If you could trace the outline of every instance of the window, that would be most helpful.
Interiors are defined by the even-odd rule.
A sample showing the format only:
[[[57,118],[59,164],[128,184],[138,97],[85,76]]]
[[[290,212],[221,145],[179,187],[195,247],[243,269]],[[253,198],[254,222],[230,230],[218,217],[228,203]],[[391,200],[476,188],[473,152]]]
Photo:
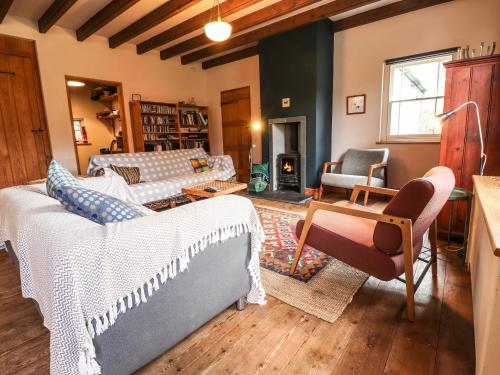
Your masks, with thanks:
[[[440,124],[435,119],[435,115],[443,112],[445,81],[445,70],[443,63],[451,61],[456,48],[444,51],[440,51],[397,59],[387,60],[384,66],[384,81],[381,126],[381,142],[432,142],[439,141],[441,130]]]
[[[75,140],[77,143],[83,142],[82,128],[83,124],[83,119],[81,118],[74,118],[73,121],[73,128],[74,132]]]

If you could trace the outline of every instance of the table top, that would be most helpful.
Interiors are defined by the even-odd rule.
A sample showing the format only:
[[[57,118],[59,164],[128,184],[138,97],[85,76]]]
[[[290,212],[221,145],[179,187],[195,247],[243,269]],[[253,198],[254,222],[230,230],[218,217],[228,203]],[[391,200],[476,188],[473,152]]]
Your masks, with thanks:
[[[478,198],[482,209],[488,232],[495,255],[500,257],[500,176],[473,176],[474,188],[474,193]]]
[[[242,190],[247,189],[247,184],[245,183],[234,182],[218,180],[212,180],[203,183],[188,187],[182,188],[182,192],[189,195],[193,195],[210,198],[212,197],[229,194]],[[216,192],[208,192],[204,190],[208,188],[213,188],[217,190]]]

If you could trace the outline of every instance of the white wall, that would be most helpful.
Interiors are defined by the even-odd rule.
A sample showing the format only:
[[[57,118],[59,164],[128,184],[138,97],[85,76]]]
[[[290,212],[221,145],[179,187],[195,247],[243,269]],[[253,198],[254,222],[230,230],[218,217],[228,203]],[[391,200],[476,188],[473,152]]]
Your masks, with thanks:
[[[7,15],[0,27],[0,33],[35,40],[38,56],[42,87],[53,154],[53,157],[75,173],[77,168],[70,123],[70,117],[64,76],[67,75],[122,82],[124,92],[126,121],[129,137],[129,145],[132,150],[132,141],[128,103],[132,93],[141,93],[143,99],[166,101],[188,100],[192,95],[199,104],[206,104],[206,75],[198,65],[182,66],[178,59],[160,60],[157,52],[152,52],[141,56],[136,54],[135,45],[127,44],[115,49],[109,49],[106,37],[93,36],[84,42],[77,42],[73,31],[54,26],[45,34],[39,34],[35,22]]]
[[[207,74],[207,104],[209,108],[210,130],[211,153],[216,154],[223,154],[222,134],[221,105],[220,100],[222,91],[240,88],[250,86],[251,115],[252,123],[260,120],[261,113],[260,108],[260,89],[259,66],[259,60],[258,56],[252,56],[235,62],[206,70]],[[252,131],[253,142],[256,146],[254,150],[254,163],[261,163],[261,135],[259,131]]]
[[[489,43],[495,40],[500,44],[500,0],[456,0],[451,2],[339,32],[335,34],[334,45],[333,119],[332,144],[332,160],[337,160],[347,148],[354,147],[370,148],[389,147],[391,154],[389,168],[389,187],[399,187],[412,178],[419,177],[438,163],[439,144],[389,144],[381,145],[376,143],[379,139],[382,74],[382,64],[386,59],[451,47],[470,45],[476,48],[482,40]],[[253,84],[258,90],[259,78],[258,57],[253,57],[215,68],[207,70],[208,98],[212,113],[213,135],[220,134],[220,91]],[[362,115],[346,115],[345,105],[346,95],[367,94],[367,112]],[[253,104],[252,109],[252,117],[260,115],[257,104]],[[252,101],[256,100],[255,90],[252,89]],[[222,152],[222,146],[216,150]]]
[[[474,48],[478,48],[480,41],[490,43],[495,40],[500,44],[500,0],[457,0],[450,2],[336,33],[334,39],[334,76],[332,150],[332,158],[337,160],[348,147],[389,147],[391,154],[389,164],[389,186],[398,188],[411,178],[420,176],[438,163],[439,144],[402,144],[376,145],[379,135],[382,76],[382,67],[384,60],[451,47],[470,45]],[[345,115],[345,99],[347,95],[367,94],[367,108],[365,115]]]

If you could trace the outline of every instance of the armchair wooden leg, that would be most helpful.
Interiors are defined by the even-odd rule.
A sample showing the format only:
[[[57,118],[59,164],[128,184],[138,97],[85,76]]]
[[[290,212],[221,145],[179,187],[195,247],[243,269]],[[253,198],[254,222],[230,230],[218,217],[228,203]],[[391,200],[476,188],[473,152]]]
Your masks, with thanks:
[[[404,263],[406,287],[407,301],[407,310],[408,320],[412,322],[415,320],[414,288],[413,261],[413,251],[412,228],[411,223],[402,227],[403,233],[403,241]]]
[[[366,191],[365,190],[364,199],[363,205],[366,206],[367,206],[368,201],[369,193],[370,192]]]
[[[323,194],[323,185],[321,182],[320,186],[318,199],[320,202]]]
[[[293,262],[290,269],[290,275],[293,275],[295,272],[302,253],[303,248],[308,235],[308,233],[312,224],[312,220],[314,215],[314,211],[307,215],[301,235],[297,249],[295,253]]]
[[[431,225],[429,232],[429,239],[431,247],[431,255],[432,269],[432,273],[433,277],[437,277],[437,220],[434,220],[432,224]]]

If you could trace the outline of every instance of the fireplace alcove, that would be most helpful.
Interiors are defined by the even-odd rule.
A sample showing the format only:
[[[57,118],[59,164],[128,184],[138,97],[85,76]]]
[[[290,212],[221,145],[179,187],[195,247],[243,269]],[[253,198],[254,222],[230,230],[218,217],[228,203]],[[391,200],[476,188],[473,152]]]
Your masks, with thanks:
[[[269,148],[270,164],[271,186],[273,191],[280,190],[289,190],[298,192],[304,194],[305,189],[306,163],[306,116],[297,116],[293,117],[270,119],[268,120],[269,136]]]

